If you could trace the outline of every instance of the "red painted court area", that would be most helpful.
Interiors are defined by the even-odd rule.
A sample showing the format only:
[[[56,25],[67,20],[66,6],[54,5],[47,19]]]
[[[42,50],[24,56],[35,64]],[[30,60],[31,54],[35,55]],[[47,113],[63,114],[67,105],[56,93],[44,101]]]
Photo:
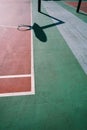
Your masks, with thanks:
[[[86,13],[87,13],[87,2],[82,1],[80,8],[80,10]],[[66,2],[67,4],[77,8],[78,2]]]
[[[31,17],[32,13],[31,6],[31,1],[23,0],[11,0],[13,1],[7,0],[1,0],[0,3],[0,17],[1,15],[0,24],[0,96],[8,96],[19,95],[34,94],[34,87],[33,60],[33,53],[32,38],[32,34],[30,30],[26,31],[20,31],[17,29],[18,25],[23,24],[27,25],[31,25]]]

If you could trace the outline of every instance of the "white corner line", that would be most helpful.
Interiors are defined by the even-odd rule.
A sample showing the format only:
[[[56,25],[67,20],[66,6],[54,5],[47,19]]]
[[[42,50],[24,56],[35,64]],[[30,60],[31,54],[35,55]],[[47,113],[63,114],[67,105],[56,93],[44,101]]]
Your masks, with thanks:
[[[7,93],[0,94],[0,97],[6,97],[17,96],[21,96],[32,95],[30,96],[35,95],[35,93],[31,91],[29,92],[19,92]]]

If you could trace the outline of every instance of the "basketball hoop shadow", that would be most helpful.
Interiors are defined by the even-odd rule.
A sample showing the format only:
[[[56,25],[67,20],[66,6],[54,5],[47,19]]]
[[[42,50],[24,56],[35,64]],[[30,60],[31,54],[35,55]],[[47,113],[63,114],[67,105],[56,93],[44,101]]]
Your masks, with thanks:
[[[24,31],[33,30],[35,35],[37,38],[38,39],[43,42],[46,42],[47,41],[47,37],[42,27],[41,28],[38,24],[34,23],[33,26],[25,25],[19,25],[17,29],[20,31]]]
[[[39,26],[37,23],[34,23],[33,26],[25,25],[19,25],[17,29],[20,31],[24,31],[33,30],[35,35],[40,41],[45,42],[47,41],[47,37],[45,31],[43,30],[54,26],[55,26],[59,25],[64,23],[64,22],[49,15],[42,12],[41,11],[42,14],[51,18],[57,21],[57,22],[43,26]]]

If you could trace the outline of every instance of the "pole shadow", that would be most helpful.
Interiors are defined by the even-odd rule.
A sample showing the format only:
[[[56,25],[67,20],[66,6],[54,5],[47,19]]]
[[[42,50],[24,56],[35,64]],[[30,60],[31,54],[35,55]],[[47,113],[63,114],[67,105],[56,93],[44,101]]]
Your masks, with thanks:
[[[54,17],[42,12],[39,12],[42,14],[48,17],[57,21],[57,22],[50,24],[42,26],[41,26],[36,23],[33,24],[33,26],[25,25],[19,25],[17,29],[20,31],[24,31],[33,30],[35,35],[37,38],[38,39],[43,42],[46,42],[47,41],[47,37],[45,32],[44,29],[45,29],[56,26],[62,24],[66,23]]]
[[[79,11],[78,13],[82,15],[83,15],[87,16],[87,13]]]

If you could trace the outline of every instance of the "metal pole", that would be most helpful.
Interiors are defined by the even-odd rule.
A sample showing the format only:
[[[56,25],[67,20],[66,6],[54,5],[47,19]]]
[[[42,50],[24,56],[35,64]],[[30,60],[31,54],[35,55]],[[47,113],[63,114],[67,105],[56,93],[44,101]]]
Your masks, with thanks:
[[[38,12],[41,12],[41,0],[38,0]]]
[[[82,0],[79,0],[78,3],[77,9],[76,12],[80,12],[79,11],[81,4]]]

